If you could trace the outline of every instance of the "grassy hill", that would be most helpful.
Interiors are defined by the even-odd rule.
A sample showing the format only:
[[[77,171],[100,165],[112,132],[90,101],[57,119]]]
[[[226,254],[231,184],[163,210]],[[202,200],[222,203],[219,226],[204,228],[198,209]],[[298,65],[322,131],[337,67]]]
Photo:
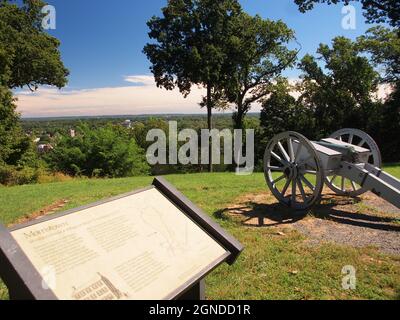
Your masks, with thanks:
[[[238,176],[228,173],[213,174],[171,175],[166,178],[245,245],[246,249],[236,264],[231,267],[221,266],[207,278],[207,299],[400,299],[400,257],[381,253],[375,247],[358,248],[330,243],[323,243],[316,246],[307,245],[306,237],[297,231],[290,229],[278,233],[276,228],[246,226],[241,219],[231,215],[223,214],[223,210],[246,194],[257,194],[267,191],[262,173],[249,176]],[[33,215],[39,215],[46,211],[54,211],[65,210],[145,186],[151,183],[152,177],[135,177],[135,178],[100,180],[76,180],[60,183],[11,187],[0,187],[0,221],[5,224],[10,224]],[[354,265],[357,270],[357,289],[353,291],[342,290],[342,268],[346,265]],[[389,172],[400,177],[400,167],[396,165],[387,167]],[[0,300],[8,297],[6,288],[0,284]]]

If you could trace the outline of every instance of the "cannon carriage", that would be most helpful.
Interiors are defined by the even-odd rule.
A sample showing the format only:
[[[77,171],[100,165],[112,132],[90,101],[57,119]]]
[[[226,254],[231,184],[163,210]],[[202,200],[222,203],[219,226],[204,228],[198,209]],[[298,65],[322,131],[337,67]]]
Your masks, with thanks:
[[[320,141],[310,141],[302,135],[296,132],[284,132],[273,137],[266,148],[264,158],[264,171],[267,184],[274,196],[283,204],[297,210],[307,210],[320,201],[323,189],[325,185],[337,194],[352,197],[360,196],[366,192],[371,191],[400,209],[400,180],[381,170],[382,162],[379,148],[374,140],[365,132],[355,129],[343,129],[336,132],[329,137]]]

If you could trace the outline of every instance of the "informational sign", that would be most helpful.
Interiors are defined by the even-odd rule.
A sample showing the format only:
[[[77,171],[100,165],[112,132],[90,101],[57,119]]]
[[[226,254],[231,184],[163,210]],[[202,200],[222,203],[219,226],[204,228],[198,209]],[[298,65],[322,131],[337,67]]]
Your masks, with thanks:
[[[151,188],[76,210],[72,213],[60,215],[50,219],[20,227],[10,231],[11,236],[21,254],[26,257],[40,277],[43,290],[50,290],[58,300],[118,300],[173,299],[197,279],[228,259],[232,253],[211,235],[213,229],[207,230],[191,216],[187,214],[175,203],[156,187]]]

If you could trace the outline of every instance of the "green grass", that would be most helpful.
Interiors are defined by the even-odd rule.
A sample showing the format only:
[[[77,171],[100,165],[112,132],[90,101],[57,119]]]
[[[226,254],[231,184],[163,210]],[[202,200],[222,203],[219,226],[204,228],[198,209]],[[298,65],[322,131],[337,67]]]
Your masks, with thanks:
[[[295,231],[288,231],[285,236],[279,236],[273,229],[245,227],[234,219],[224,216],[219,218],[216,212],[235,202],[241,195],[260,192],[266,189],[263,175],[239,176],[227,173],[211,174],[173,175],[166,177],[176,187],[215,219],[218,223],[242,242],[247,247],[236,263],[231,267],[224,265],[215,270],[207,279],[207,298],[212,299],[400,299],[400,257],[380,254],[375,248],[357,249],[328,243],[318,247],[305,246],[304,237]],[[63,210],[85,204],[145,186],[151,183],[152,177],[137,177],[135,178],[100,180],[76,180],[60,183],[0,188],[0,221],[5,224],[9,224],[26,215],[37,211],[60,200],[68,200],[68,204]],[[344,265],[353,265],[357,270],[357,289],[353,291],[344,291],[341,286],[343,276],[340,271]],[[386,168],[390,173],[400,177],[400,167],[393,165]],[[8,297],[6,288],[0,284],[0,300]]]
[[[385,166],[385,170],[389,173],[395,176],[396,177],[400,177],[400,164],[398,163],[393,163],[389,164],[386,164]]]

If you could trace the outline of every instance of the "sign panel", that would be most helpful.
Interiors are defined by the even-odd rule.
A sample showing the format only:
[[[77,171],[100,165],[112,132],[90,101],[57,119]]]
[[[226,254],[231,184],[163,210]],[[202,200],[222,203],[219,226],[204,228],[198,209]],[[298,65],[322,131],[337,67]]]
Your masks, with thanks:
[[[220,243],[213,238],[156,188],[144,191],[64,215],[12,231],[11,235],[43,279],[42,285],[51,289],[57,299],[75,300],[128,299],[170,299],[175,297],[178,291],[195,277],[225,261],[230,254]]]

